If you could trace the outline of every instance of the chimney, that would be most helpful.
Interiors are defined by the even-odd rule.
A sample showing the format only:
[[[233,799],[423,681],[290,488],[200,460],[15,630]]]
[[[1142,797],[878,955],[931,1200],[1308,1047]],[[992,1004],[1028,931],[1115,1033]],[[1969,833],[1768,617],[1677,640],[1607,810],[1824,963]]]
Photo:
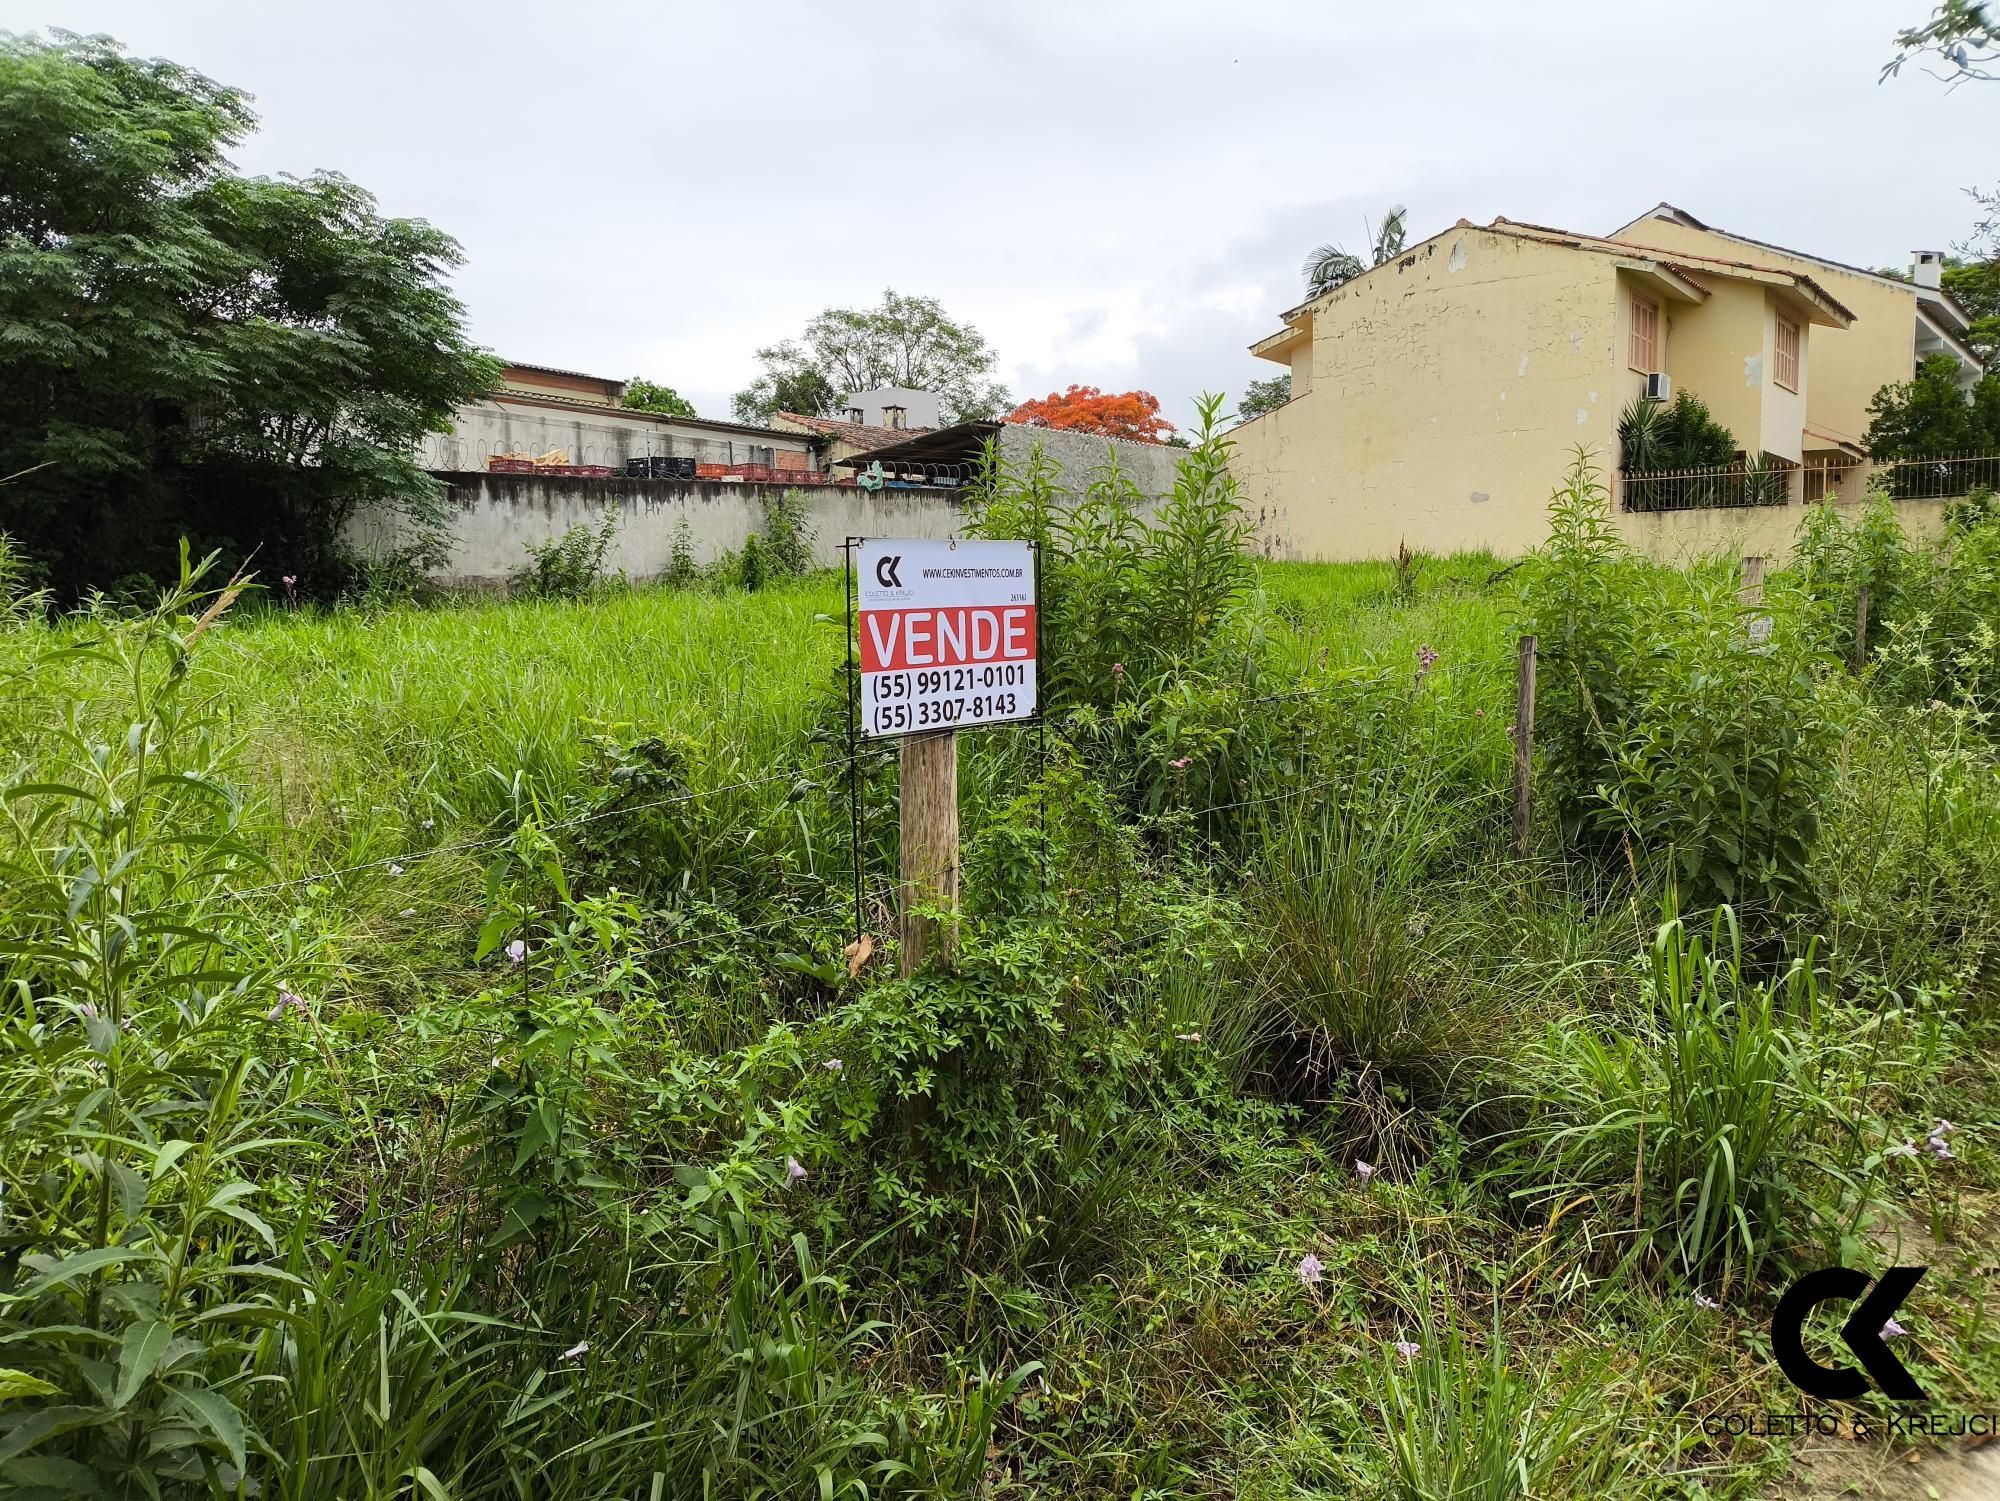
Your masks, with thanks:
[[[1939,251],[1915,251],[1913,255],[1911,273],[1914,284],[1920,288],[1935,289],[1940,288],[1942,265],[1944,254]]]

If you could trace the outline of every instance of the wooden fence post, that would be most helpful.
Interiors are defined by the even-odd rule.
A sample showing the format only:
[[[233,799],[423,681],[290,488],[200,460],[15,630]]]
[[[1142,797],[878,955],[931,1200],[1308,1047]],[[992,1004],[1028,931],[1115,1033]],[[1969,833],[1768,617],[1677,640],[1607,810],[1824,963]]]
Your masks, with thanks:
[[[956,908],[959,890],[959,858],[956,730],[902,737],[899,754],[901,911],[902,915],[900,970],[905,977],[915,973],[933,947],[949,963],[955,937],[954,926],[916,915],[916,907],[935,904]]]
[[[1864,584],[1857,589],[1855,630],[1856,636],[1853,661],[1854,671],[1858,675],[1865,671],[1868,659],[1867,640],[1869,617],[1869,590]]]
[[[1513,822],[1513,851],[1517,858],[1526,859],[1530,853],[1532,829],[1532,769],[1537,649],[1537,636],[1523,635],[1518,644],[1517,704],[1514,739],[1515,761],[1515,796]]]
[[[1747,555],[1742,558],[1740,601],[1745,610],[1759,608],[1763,601],[1763,590],[1766,558],[1759,555]]]

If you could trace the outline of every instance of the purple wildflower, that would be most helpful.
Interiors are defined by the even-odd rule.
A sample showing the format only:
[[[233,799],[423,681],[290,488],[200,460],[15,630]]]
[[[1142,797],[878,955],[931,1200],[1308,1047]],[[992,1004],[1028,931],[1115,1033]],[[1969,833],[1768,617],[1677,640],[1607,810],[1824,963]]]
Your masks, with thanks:
[[[1414,1360],[1421,1352],[1421,1346],[1418,1342],[1406,1340],[1397,1340],[1394,1345],[1395,1350],[1406,1364]]]
[[[288,1010],[304,1014],[307,1008],[303,998],[291,990],[288,985],[280,983],[277,1003],[266,1015],[266,1020],[273,1022],[280,1020]]]
[[[1718,1301],[1698,1292],[1694,1294],[1693,1300],[1697,1307],[1706,1311],[1718,1311],[1721,1306]]]
[[[1910,1332],[1893,1317],[1886,1320],[1880,1331],[1880,1338],[1885,1340],[1905,1336]]]
[[[1191,764],[1191,756],[1184,756],[1173,760],[1168,763],[1171,768],[1177,771],[1184,770]]]
[[[823,1066],[827,1071],[838,1073],[843,1071],[844,1067],[843,1061],[837,1057],[825,1061]]]
[[[1415,677],[1415,684],[1421,686],[1438,659],[1438,653],[1426,642],[1421,646],[1418,656],[1419,665]]]
[[[1315,1254],[1308,1252],[1301,1259],[1296,1268],[1295,1275],[1302,1286],[1311,1287],[1317,1285],[1322,1279],[1324,1267],[1322,1262]]]
[[[1368,1186],[1376,1171],[1375,1166],[1357,1158],[1354,1163],[1354,1170],[1361,1183],[1364,1187]]]
[[[1115,662],[1112,666],[1111,670],[1115,679],[1122,680],[1126,673],[1125,665],[1121,662]]]
[[[509,942],[506,946],[505,952],[510,962],[517,965],[523,962],[526,956],[527,948],[525,941],[518,938]]]
[[[786,1160],[785,1177],[785,1187],[789,1189],[808,1176],[807,1170],[798,1161],[795,1157],[788,1156]]]

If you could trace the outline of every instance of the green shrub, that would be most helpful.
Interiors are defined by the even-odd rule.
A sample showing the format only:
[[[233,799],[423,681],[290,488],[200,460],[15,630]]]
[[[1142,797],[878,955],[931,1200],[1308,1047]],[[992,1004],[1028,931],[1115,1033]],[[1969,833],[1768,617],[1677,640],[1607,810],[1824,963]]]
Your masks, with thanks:
[[[1545,779],[1567,841],[1673,881],[1691,907],[1730,902],[1763,923],[1810,911],[1814,900],[1812,850],[1839,732],[1818,678],[1827,663],[1822,640],[1792,586],[1774,582],[1755,618],[1741,608],[1735,577],[1712,569],[1681,576],[1639,561],[1611,528],[1608,497],[1588,461],[1580,458],[1552,504],[1552,537],[1526,570],[1524,627],[1539,637],[1537,739],[1545,753]]]
[[[1608,1360],[1593,1351],[1579,1361],[1517,1360],[1503,1332],[1498,1297],[1482,1351],[1455,1316],[1434,1311],[1428,1283],[1405,1338],[1381,1342],[1368,1361],[1368,1376],[1389,1476],[1383,1495],[1395,1501],[1532,1501],[1628,1494],[1636,1456],[1619,1434],[1617,1397]]]
[[[531,598],[558,599],[583,599],[598,590],[605,581],[604,563],[622,523],[615,507],[607,507],[596,525],[578,522],[567,528],[561,536],[542,543],[525,544],[530,563],[510,576],[512,592]]]
[[[227,895],[257,864],[240,835],[241,802],[226,776],[232,745],[224,715],[189,690],[189,655],[237,593],[202,594],[184,555],[182,581],[155,613],[127,621],[102,620],[39,663],[51,683],[91,683],[103,698],[75,689],[44,764],[15,772],[0,789],[0,880],[8,916],[0,954],[0,1138],[6,1141],[5,1197],[0,1203],[0,1331],[9,1401],[0,1413],[0,1476],[13,1494],[156,1494],[185,1487],[238,1489],[262,1444],[245,1359],[262,1333],[283,1327],[276,1216],[294,1202],[286,1146],[303,1117],[289,1056],[311,1010],[279,974],[305,985],[311,952],[294,946],[285,972],[273,972],[288,934],[253,938]]]
[[[676,521],[672,535],[669,564],[664,580],[670,587],[688,588],[699,578],[699,567],[695,559],[690,522],[685,515]]]
[[[1840,1046],[1822,1035],[1818,985],[1809,959],[1796,959],[1770,984],[1746,976],[1735,916],[1723,907],[1705,940],[1674,918],[1656,932],[1636,1013],[1601,1025],[1583,1022],[1554,1026],[1523,1058],[1525,1094],[1533,1113],[1508,1139],[1501,1154],[1507,1175],[1526,1182],[1515,1194],[1550,1207],[1575,1195],[1594,1196],[1604,1219],[1642,1227],[1649,1256],[1691,1282],[1727,1287],[1753,1281],[1770,1257],[1839,1243],[1866,1193],[1859,1176],[1866,1155],[1841,1086]]]
[[[811,571],[813,564],[812,549],[815,535],[804,495],[797,489],[789,488],[777,494],[767,496],[764,504],[765,518],[763,541],[771,576],[783,578],[801,578]]]
[[[746,536],[742,550],[736,561],[735,582],[747,592],[756,592],[770,579],[772,571],[768,551],[762,537],[755,532]]]
[[[1382,1077],[1434,1100],[1458,1067],[1498,1047],[1496,991],[1457,985],[1435,949],[1443,935],[1431,932],[1420,891],[1448,831],[1434,780],[1415,770],[1404,782],[1366,795],[1331,793],[1321,806],[1293,810],[1272,827],[1252,861],[1247,880],[1248,918],[1258,935],[1259,1044],[1271,1067],[1290,1074],[1275,1081],[1289,1098],[1322,1100]]]

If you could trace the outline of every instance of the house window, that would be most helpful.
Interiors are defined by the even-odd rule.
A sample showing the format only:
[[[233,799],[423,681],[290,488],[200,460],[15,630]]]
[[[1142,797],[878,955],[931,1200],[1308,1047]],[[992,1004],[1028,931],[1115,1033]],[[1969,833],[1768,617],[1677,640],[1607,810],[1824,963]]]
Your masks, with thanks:
[[[1630,367],[1645,374],[1660,371],[1659,354],[1659,309],[1656,303],[1634,294],[1631,303],[1631,323],[1629,361]]]
[[[1800,326],[1780,315],[1776,320],[1774,378],[1778,385],[1793,392],[1798,391],[1800,343]]]

